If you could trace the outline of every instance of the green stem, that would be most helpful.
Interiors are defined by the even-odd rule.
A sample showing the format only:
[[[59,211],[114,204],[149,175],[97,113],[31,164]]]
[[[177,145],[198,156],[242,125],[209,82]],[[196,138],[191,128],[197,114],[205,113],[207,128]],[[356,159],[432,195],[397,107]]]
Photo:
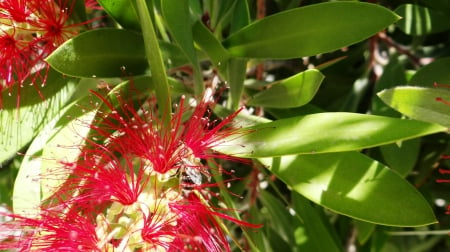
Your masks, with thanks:
[[[171,99],[167,75],[154,27],[147,5],[145,0],[136,0],[137,8],[142,30],[145,46],[145,52],[150,68],[155,89],[159,113],[164,122],[164,126],[168,129],[170,129],[171,115]]]

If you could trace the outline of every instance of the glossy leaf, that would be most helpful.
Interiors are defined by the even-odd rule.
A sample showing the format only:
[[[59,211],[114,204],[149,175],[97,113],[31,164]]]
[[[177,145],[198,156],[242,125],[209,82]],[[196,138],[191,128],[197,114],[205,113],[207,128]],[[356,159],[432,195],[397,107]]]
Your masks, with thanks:
[[[115,1],[107,0],[98,0],[99,3],[108,14],[112,18],[123,27],[134,30],[140,30],[140,26],[139,19],[137,12],[136,5],[135,1],[129,0],[113,0]]]
[[[167,68],[174,68],[189,64],[189,60],[186,57],[186,56],[177,45],[167,42],[163,41],[159,41],[159,46],[163,56]]]
[[[42,163],[40,169],[41,175],[40,183],[42,200],[46,199],[55,193],[60,185],[64,182],[70,174],[67,170],[62,170],[61,162],[72,162],[76,161],[81,151],[81,149],[77,147],[82,146],[90,129],[88,125],[92,122],[96,111],[92,111],[88,113],[85,113],[60,128],[56,128],[49,132],[50,136],[42,150]],[[39,167],[35,167],[36,170]]]
[[[420,148],[420,139],[410,139],[412,140],[403,141],[396,143],[380,146],[380,150],[387,165],[392,169],[396,170],[401,176],[406,177],[409,173],[414,167],[419,156]]]
[[[395,109],[411,118],[434,123],[438,123],[447,127],[450,127],[450,106],[444,102],[446,101],[450,101],[450,92],[446,89],[431,88],[411,87],[398,87],[382,91],[378,95],[384,102]]]
[[[189,60],[194,71],[195,89],[197,94],[202,93],[203,89],[203,80],[202,80],[200,67],[198,63],[196,51],[194,47],[194,42],[192,32],[192,26],[190,18],[189,7],[189,0],[166,0],[161,2],[161,6],[165,21],[169,29],[174,40],[175,40]]]
[[[435,10],[421,6],[413,4],[405,4],[398,7],[395,11],[399,16],[404,17],[397,22],[397,26],[404,32],[409,35],[422,35],[440,32],[450,29],[450,16],[446,15],[447,13],[435,11]]]
[[[376,93],[388,88],[391,88],[400,85],[404,85],[407,81],[405,75],[405,69],[401,62],[396,58],[394,56],[384,68],[383,73],[376,83],[373,88],[373,96],[371,106],[371,113],[375,115],[387,116],[394,117],[401,117],[401,114],[396,111],[384,103],[376,94]]]
[[[246,77],[246,69],[247,61],[242,59],[234,58],[230,58],[227,64],[227,76],[226,80],[228,81],[230,88],[230,93],[228,101],[229,108],[235,110],[239,108],[240,102],[242,95],[244,86],[244,82]]]
[[[12,198],[13,204],[13,211],[15,214],[19,214],[23,216],[33,217],[38,216],[40,209],[39,207],[41,203],[40,176],[40,170],[42,163],[42,159],[38,157],[43,146],[43,144],[47,141],[49,134],[47,133],[51,130],[51,124],[38,136],[37,136],[29,148],[27,154],[24,158],[14,183],[13,194]]]
[[[358,242],[363,245],[364,244],[369,240],[371,236],[374,232],[376,227],[376,225],[372,223],[355,220],[354,223],[356,229],[358,233]]]
[[[443,132],[447,129],[439,125],[412,120],[407,120],[363,114],[334,112],[336,113],[321,113],[278,120],[242,129],[247,133],[243,136],[232,140],[225,146],[217,147],[218,151],[237,156],[246,157],[268,157],[295,154],[312,154],[328,152],[337,152],[363,149],[395,142],[438,132]]]
[[[276,231],[284,241],[289,244],[295,244],[294,233],[295,228],[300,225],[299,220],[294,218],[293,217],[279,199],[266,191],[261,191],[258,198],[261,203],[267,210],[269,216],[268,217],[269,220],[276,220],[271,223],[271,227]]]
[[[357,152],[343,152],[339,153],[330,153],[311,155],[288,156],[260,159],[276,176],[297,192],[314,202],[341,214],[357,219],[382,225],[397,226],[417,226],[428,225],[436,222],[433,212],[429,204],[417,190],[399,175],[388,168],[364,155]]]
[[[201,47],[203,51],[205,51],[207,55],[210,59],[212,63],[216,66],[221,74],[226,77],[226,72],[229,55],[228,51],[224,48],[220,42],[214,35],[201,21],[197,21],[194,25],[192,29],[195,42]]]
[[[293,191],[292,195],[293,205],[296,215],[300,216],[303,221],[307,235],[308,242],[311,243],[312,251],[327,251],[331,252],[333,251],[338,252],[343,250],[339,247],[337,241],[333,237],[331,233],[331,229],[328,223],[324,222],[324,218],[320,215],[320,211],[314,208],[308,200],[299,194]]]
[[[20,91],[21,100],[19,108],[17,110],[17,89],[9,96],[3,93],[3,108],[0,112],[0,163],[5,161],[30,142],[46,124],[50,122],[53,118],[59,114],[61,109],[69,99],[75,90],[75,82],[72,78],[66,77],[50,69],[47,76],[47,85],[39,88],[41,93],[42,97],[36,94],[36,87],[28,85],[24,85]]]
[[[252,99],[248,103],[248,105],[276,108],[289,108],[302,106],[310,102],[318,90],[322,81],[326,77],[317,70],[313,69],[305,71],[283,80],[273,83],[272,87],[254,95]]]
[[[450,58],[440,58],[427,65],[426,65],[416,72],[416,73],[409,82],[410,85],[425,86],[431,86],[435,83],[442,84],[446,84],[450,83],[450,71],[448,71],[448,67],[450,64]]]
[[[230,8],[232,15],[230,23],[230,33],[233,33],[239,30],[247,25],[251,22],[250,17],[250,13],[248,4],[250,4],[246,1],[241,1],[237,0],[236,2],[235,0],[235,4],[234,8]]]
[[[233,56],[251,58],[267,58],[282,59],[304,57],[333,51],[363,40],[385,28],[399,19],[397,15],[386,8],[373,4],[354,2],[330,2],[293,9],[272,15],[248,25],[225,40],[224,45]]]
[[[47,62],[56,70],[66,75],[80,77],[121,77],[127,74],[139,75],[144,73],[148,67],[145,54],[143,39],[140,34],[128,30],[112,29],[97,29],[83,33],[78,36],[67,41],[57,49],[47,58]]]

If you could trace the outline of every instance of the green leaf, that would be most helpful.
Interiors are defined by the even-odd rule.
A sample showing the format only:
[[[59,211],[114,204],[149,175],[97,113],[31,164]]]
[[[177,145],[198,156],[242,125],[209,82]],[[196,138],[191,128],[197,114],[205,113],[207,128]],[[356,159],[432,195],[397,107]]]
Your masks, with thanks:
[[[123,27],[126,28],[139,31],[140,29],[140,25],[136,7],[136,2],[131,0],[98,0],[98,1],[108,15],[108,16],[112,18]]]
[[[448,67],[450,64],[450,58],[441,58],[436,60],[431,63],[426,65],[416,72],[416,73],[409,82],[410,85],[425,86],[433,86],[434,83],[441,84],[446,84],[450,83],[450,71],[448,71]]]
[[[85,138],[90,130],[88,125],[94,120],[95,111],[90,111],[89,113],[85,113],[61,127],[55,127],[48,133],[50,137],[46,140],[42,150],[42,163],[40,168],[41,176],[40,180],[41,192],[41,197],[43,201],[54,194],[62,183],[70,176],[69,171],[62,168],[61,162],[71,163],[77,160],[82,149],[77,147],[84,145]],[[37,164],[34,169],[38,169]]]
[[[232,139],[225,145],[216,148],[217,151],[241,157],[268,157],[295,154],[311,154],[329,152],[337,152],[363,149],[395,142],[438,132],[443,132],[447,129],[439,125],[412,120],[408,120],[354,113],[337,112],[333,113],[320,113],[283,119],[242,129],[246,134],[241,137]]]
[[[374,232],[376,227],[376,225],[372,223],[356,220],[354,220],[354,224],[357,231],[358,237],[358,242],[363,245],[367,242]]]
[[[397,87],[395,88],[389,89],[378,93],[378,96],[388,105],[411,118],[428,122],[438,123],[447,127],[450,127],[450,106],[443,101],[450,101],[450,93],[447,89],[412,87]]]
[[[195,89],[197,94],[201,94],[204,88],[203,85],[203,81],[200,67],[198,63],[196,51],[194,47],[194,42],[192,32],[192,26],[190,18],[189,7],[189,0],[165,0],[161,2],[161,6],[164,18],[164,22],[165,21],[170,31],[172,36],[189,60],[192,66],[194,71]]]
[[[189,60],[186,57],[186,56],[178,46],[172,43],[170,43],[163,41],[159,41],[159,46],[162,53],[163,58],[166,64],[167,68],[174,68],[189,64]]]
[[[146,59],[150,69],[155,86],[154,86],[159,113],[159,115],[163,118],[166,128],[170,124],[172,107],[167,74],[158,40],[153,22],[150,14],[154,12],[152,7],[150,10],[145,0],[136,0],[138,13],[142,29],[142,34],[144,42],[144,50]]]
[[[407,82],[405,74],[405,69],[402,63],[397,59],[399,58],[395,56],[390,59],[388,64],[383,68],[383,73],[376,83],[373,88],[373,95],[371,107],[371,113],[375,115],[387,116],[394,117],[401,117],[401,114],[394,110],[390,107],[385,104],[376,94],[376,93],[385,89],[394,87],[399,85],[403,85]]]
[[[333,51],[361,41],[382,30],[399,19],[398,15],[379,5],[355,2],[330,2],[293,9],[272,15],[248,25],[225,40],[223,44],[229,50],[230,54],[237,57],[287,59],[314,55]]]
[[[288,78],[275,83],[274,82],[272,87],[256,94],[248,103],[248,105],[276,108],[289,108],[302,106],[310,102],[318,90],[324,77],[318,70],[313,69],[311,70],[307,70]]]
[[[286,242],[291,245],[295,244],[294,233],[295,228],[300,224],[299,220],[294,218],[293,217],[279,199],[264,190],[261,190],[258,198],[266,209],[268,213],[268,218],[270,227],[274,229],[275,232],[279,234],[282,239]]]
[[[1,131],[0,138],[0,163],[12,157],[17,151],[26,146],[41,129],[55,117],[60,113],[60,110],[70,98],[75,90],[75,80],[64,76],[50,69],[47,76],[47,84],[39,88],[42,98],[37,94],[36,87],[25,84],[20,88],[20,95],[21,99],[19,108],[17,110],[17,90],[14,90],[10,96],[5,93],[3,94],[3,108],[0,112],[0,127]]]
[[[244,83],[246,76],[247,65],[247,61],[242,59],[234,58],[229,58],[227,65],[227,75],[226,79],[228,82],[230,89],[230,93],[228,101],[228,108],[235,110],[239,107],[244,87]]]
[[[355,152],[342,152],[340,153],[330,153],[311,155],[286,156],[275,158],[268,158],[260,159],[276,176],[297,192],[314,202],[341,214],[357,219],[382,225],[397,226],[419,226],[437,223],[430,205],[417,190],[399,175],[388,168],[362,154]]]
[[[292,193],[293,207],[296,214],[300,216],[303,222],[307,236],[308,241],[311,245],[314,251],[334,251],[338,252],[343,250],[338,246],[337,241],[333,237],[331,232],[331,228],[329,224],[325,222],[324,218],[320,215],[319,211],[313,207],[309,201],[299,194],[295,192]]]
[[[396,170],[401,176],[406,177],[409,173],[414,167],[419,156],[420,148],[420,139],[410,139],[412,140],[402,141],[397,143],[380,146],[380,150],[387,165],[392,169]]]
[[[85,1],[83,0],[69,0],[66,6],[71,6],[72,8],[71,10],[72,12],[70,16],[70,17],[75,19],[75,21],[80,23],[86,21],[87,19],[85,4]]]
[[[81,34],[67,41],[52,53],[46,60],[54,69],[66,75],[80,77],[122,77],[127,74],[137,75],[145,73],[148,67],[147,61],[145,55],[144,45],[142,36],[138,33],[127,30],[115,29],[95,29]]]
[[[229,57],[228,51],[224,48],[220,42],[212,33],[201,21],[197,21],[194,25],[192,29],[193,29],[193,34],[195,42],[199,45],[202,50],[205,51],[208,56],[214,65],[218,68],[219,72],[222,76],[222,77],[226,77],[226,73],[227,65]]]
[[[14,184],[12,200],[13,202],[13,213],[32,218],[38,216],[40,209],[41,199],[40,178],[40,168],[42,164],[42,159],[38,157],[40,153],[39,152],[49,136],[48,133],[51,125],[38,135],[28,149],[27,153],[22,162]]]
[[[250,13],[248,3],[247,1],[243,1],[237,0],[236,2],[235,0],[235,4],[234,8],[230,8],[231,14],[232,15],[230,23],[230,33],[233,33],[239,30],[244,27],[250,23]]]
[[[422,35],[435,33],[444,31],[450,29],[450,17],[446,13],[435,11],[432,9],[413,4],[403,4],[398,7],[395,11],[398,15],[404,17],[397,22],[397,26],[404,32],[409,35]]]

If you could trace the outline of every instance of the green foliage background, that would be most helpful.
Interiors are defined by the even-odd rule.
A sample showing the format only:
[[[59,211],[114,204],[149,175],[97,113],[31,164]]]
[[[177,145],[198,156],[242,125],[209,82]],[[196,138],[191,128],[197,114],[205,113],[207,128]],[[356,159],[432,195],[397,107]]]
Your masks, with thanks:
[[[4,107],[0,114],[0,201],[20,213],[50,194],[45,190],[47,181],[31,181],[30,176],[38,171],[45,172],[55,165],[48,160],[76,157],[77,153],[58,152],[58,146],[82,143],[82,138],[67,138],[74,118],[89,118],[88,111],[79,111],[80,104],[90,104],[88,89],[97,89],[100,82],[108,82],[116,90],[127,88],[129,75],[133,77],[135,87],[145,95],[156,91],[160,108],[171,107],[164,102],[179,99],[181,94],[197,97],[203,92],[205,83],[210,83],[217,76],[226,88],[223,102],[217,105],[214,112],[219,118],[244,105],[256,113],[238,116],[241,123],[257,133],[233,140],[233,149],[221,148],[216,151],[253,159],[253,166],[229,164],[243,179],[234,183],[229,190],[243,198],[233,197],[225,191],[224,201],[229,208],[243,211],[251,222],[265,224],[260,230],[242,230],[229,222],[231,235],[242,237],[245,232],[246,241],[234,248],[237,252],[244,247],[252,251],[349,251],[354,247],[359,251],[449,251],[450,216],[446,215],[446,206],[450,201],[450,183],[436,183],[437,179],[450,179],[450,174],[440,174],[437,169],[450,169],[450,160],[441,159],[441,155],[450,155],[448,128],[450,124],[450,2],[446,0],[422,1],[360,1],[242,0],[153,0],[100,0],[105,15],[104,28],[90,30],[68,41],[46,59],[51,67],[46,86],[41,89],[45,102],[35,95],[33,87],[25,86],[21,91],[22,97],[30,97],[17,108],[14,95],[4,95]],[[264,16],[257,17],[262,3],[265,8]],[[79,8],[79,17],[86,16],[84,8]],[[74,129],[81,135],[89,133]]]

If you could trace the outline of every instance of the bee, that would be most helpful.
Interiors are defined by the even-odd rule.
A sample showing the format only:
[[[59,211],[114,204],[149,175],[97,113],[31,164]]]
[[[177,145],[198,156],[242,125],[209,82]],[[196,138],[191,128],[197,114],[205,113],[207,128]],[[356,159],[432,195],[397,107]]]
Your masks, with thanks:
[[[180,181],[180,185],[182,186],[182,190],[186,195],[191,192],[194,188],[202,184],[203,180],[202,174],[201,173],[198,169],[190,167],[183,167],[181,168]]]
[[[210,181],[210,177],[200,159],[195,156],[192,150],[182,143],[181,143],[175,152],[176,155],[184,156],[177,162],[176,166],[178,169],[176,173],[179,178],[179,184],[184,196],[188,196],[192,191],[202,185],[205,177]]]
[[[178,169],[181,191],[183,192],[184,196],[188,196],[192,191],[202,185],[205,179],[210,181],[211,179],[207,171],[203,170],[205,169],[198,158],[193,158],[190,160],[186,158],[183,158],[178,165],[179,165],[179,171]]]

